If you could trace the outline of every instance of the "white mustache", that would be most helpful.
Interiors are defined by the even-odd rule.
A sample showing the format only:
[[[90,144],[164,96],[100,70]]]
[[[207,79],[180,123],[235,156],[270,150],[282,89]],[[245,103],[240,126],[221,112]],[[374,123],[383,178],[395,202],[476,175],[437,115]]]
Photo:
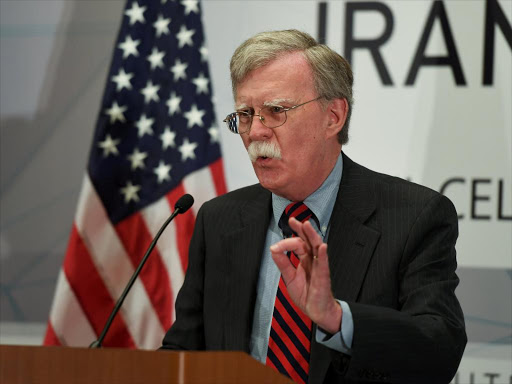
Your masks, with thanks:
[[[280,149],[276,143],[264,141],[253,141],[249,146],[247,150],[250,158],[251,162],[255,162],[258,157],[262,157],[273,158],[281,159],[281,154]]]

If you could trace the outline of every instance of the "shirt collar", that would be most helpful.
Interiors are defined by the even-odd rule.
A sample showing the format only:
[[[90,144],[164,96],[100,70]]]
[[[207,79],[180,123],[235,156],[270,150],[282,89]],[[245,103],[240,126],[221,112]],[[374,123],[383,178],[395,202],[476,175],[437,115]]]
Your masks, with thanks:
[[[320,225],[318,229],[323,237],[325,238],[330,218],[334,205],[342,176],[343,162],[341,152],[333,169],[327,178],[320,187],[305,199],[304,202],[315,215],[319,221]],[[278,223],[287,205],[291,203],[291,201],[285,198],[272,193],[272,206],[275,223]]]

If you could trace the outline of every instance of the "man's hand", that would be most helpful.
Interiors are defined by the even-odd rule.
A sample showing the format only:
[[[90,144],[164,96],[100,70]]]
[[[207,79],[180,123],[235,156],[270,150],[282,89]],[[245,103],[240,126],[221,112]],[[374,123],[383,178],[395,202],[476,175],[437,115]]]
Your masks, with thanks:
[[[334,299],[331,289],[330,275],[327,250],[327,246],[309,222],[302,223],[291,217],[289,224],[292,230],[296,232],[299,236],[282,240],[270,247],[273,259],[280,270],[290,296],[296,305],[314,322],[324,330],[332,334],[340,330],[342,311],[338,302]],[[289,251],[294,252],[301,261],[296,269],[285,253]]]

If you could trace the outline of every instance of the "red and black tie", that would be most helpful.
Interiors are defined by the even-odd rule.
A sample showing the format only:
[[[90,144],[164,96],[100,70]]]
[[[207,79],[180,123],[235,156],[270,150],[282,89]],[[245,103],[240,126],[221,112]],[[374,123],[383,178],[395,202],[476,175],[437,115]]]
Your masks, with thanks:
[[[276,297],[272,321],[267,354],[266,364],[274,368],[279,372],[289,377],[297,383],[306,383],[308,379],[311,339],[311,320],[292,302],[281,275]],[[311,218],[318,221],[311,210],[302,202],[295,202],[287,206],[279,222],[279,226],[283,232],[285,238],[297,236],[288,225],[289,218],[294,217],[303,223]],[[297,269],[299,258],[292,252],[288,252],[288,256]]]

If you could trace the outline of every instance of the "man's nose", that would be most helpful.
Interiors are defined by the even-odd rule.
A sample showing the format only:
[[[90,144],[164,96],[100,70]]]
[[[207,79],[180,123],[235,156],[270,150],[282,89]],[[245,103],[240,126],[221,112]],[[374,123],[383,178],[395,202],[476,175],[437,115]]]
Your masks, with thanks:
[[[258,115],[254,115],[252,121],[250,129],[249,134],[251,141],[262,141],[267,140],[271,137],[273,133],[272,129],[265,126],[262,122],[262,118]]]

